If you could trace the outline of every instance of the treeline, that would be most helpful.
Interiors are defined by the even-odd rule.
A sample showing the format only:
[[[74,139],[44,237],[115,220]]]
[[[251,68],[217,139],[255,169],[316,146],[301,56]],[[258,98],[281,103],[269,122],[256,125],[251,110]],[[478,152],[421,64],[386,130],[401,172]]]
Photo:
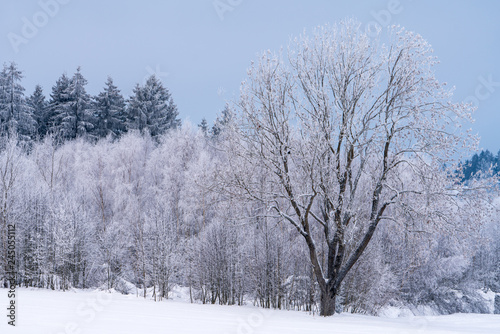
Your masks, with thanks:
[[[106,137],[118,138],[124,133],[133,129],[142,132],[147,131],[155,138],[170,129],[176,129],[180,124],[177,108],[168,89],[154,75],[148,78],[144,85],[137,84],[129,98],[125,99],[111,78],[107,79],[103,89],[97,96],[92,96],[86,92],[87,81],[81,72],[80,68],[70,77],[63,73],[52,88],[49,99],[45,96],[41,86],[37,85],[31,95],[25,97],[25,90],[21,83],[23,76],[16,63],[5,64],[0,74],[0,132],[14,134],[22,141],[30,141],[41,140],[48,135],[60,142],[82,137],[88,140],[95,140]]]
[[[110,136],[97,142],[80,139],[57,143],[55,139],[59,133],[49,134],[42,140],[31,143],[28,151],[23,140],[5,136],[0,141],[0,205],[1,251],[0,282],[7,286],[5,237],[8,224],[15,224],[17,245],[16,262],[17,283],[23,286],[62,290],[95,287],[151,296],[157,300],[167,298],[174,285],[188,287],[192,302],[227,304],[241,304],[246,300],[262,307],[317,311],[319,291],[308,256],[307,247],[291,225],[280,217],[269,215],[259,202],[245,201],[220,191],[223,176],[232,168],[220,145],[226,140],[224,126],[219,123],[217,137],[207,136],[204,130],[185,125],[153,139],[152,132],[141,135],[137,129],[114,140]],[[443,313],[458,312],[492,312],[480,297],[478,289],[500,291],[500,229],[494,216],[481,232],[482,242],[467,232],[458,242],[453,236],[423,234],[386,221],[381,225],[369,247],[369,256],[361,258],[350,273],[339,295],[338,308],[350,312],[374,313],[386,305],[429,305]],[[327,249],[322,249],[320,261],[327,261]]]

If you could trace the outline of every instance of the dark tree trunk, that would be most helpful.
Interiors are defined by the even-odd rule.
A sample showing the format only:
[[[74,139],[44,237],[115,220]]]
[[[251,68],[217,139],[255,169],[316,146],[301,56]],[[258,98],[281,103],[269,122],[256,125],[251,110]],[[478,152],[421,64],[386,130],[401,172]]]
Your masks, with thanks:
[[[336,300],[337,294],[336,289],[332,288],[328,283],[325,290],[322,289],[321,293],[320,308],[320,315],[323,316],[329,316],[334,315],[336,307]]]

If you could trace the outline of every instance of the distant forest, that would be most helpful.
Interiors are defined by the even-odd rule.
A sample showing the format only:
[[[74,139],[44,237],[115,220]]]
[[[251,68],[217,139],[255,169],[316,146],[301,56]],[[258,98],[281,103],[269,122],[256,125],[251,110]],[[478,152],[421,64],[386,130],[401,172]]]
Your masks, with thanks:
[[[488,150],[484,150],[479,153],[474,154],[469,160],[467,160],[462,164],[463,168],[463,181],[465,182],[475,177],[479,177],[481,174],[488,173],[498,174],[500,171],[500,149],[495,156]]]

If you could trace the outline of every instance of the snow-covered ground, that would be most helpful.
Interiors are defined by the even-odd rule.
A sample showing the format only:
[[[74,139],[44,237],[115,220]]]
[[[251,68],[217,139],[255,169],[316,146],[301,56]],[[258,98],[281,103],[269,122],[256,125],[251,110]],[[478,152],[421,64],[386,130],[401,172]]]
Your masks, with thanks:
[[[7,325],[7,290],[0,288],[0,300],[2,312],[0,328],[0,333],[33,334],[81,334],[118,333],[122,334],[189,333],[245,334],[254,333],[270,333],[274,334],[295,333],[337,333],[381,333],[385,334],[396,333],[400,334],[419,333],[459,333],[496,334],[500,333],[500,315],[458,314],[446,316],[410,317],[390,318],[343,314],[327,318],[323,318],[302,312],[290,311],[273,311],[247,306],[243,307],[193,304],[178,300],[157,302],[131,296],[89,291],[58,292],[45,290],[18,289],[16,329]]]

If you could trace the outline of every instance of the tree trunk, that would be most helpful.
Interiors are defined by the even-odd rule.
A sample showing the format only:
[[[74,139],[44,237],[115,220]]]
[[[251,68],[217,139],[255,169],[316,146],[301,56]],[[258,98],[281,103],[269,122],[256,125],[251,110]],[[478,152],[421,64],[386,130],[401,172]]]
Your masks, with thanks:
[[[334,315],[335,311],[336,299],[336,293],[335,289],[331,289],[327,284],[325,292],[322,288],[321,294],[320,307],[320,315],[323,316],[329,316]]]

